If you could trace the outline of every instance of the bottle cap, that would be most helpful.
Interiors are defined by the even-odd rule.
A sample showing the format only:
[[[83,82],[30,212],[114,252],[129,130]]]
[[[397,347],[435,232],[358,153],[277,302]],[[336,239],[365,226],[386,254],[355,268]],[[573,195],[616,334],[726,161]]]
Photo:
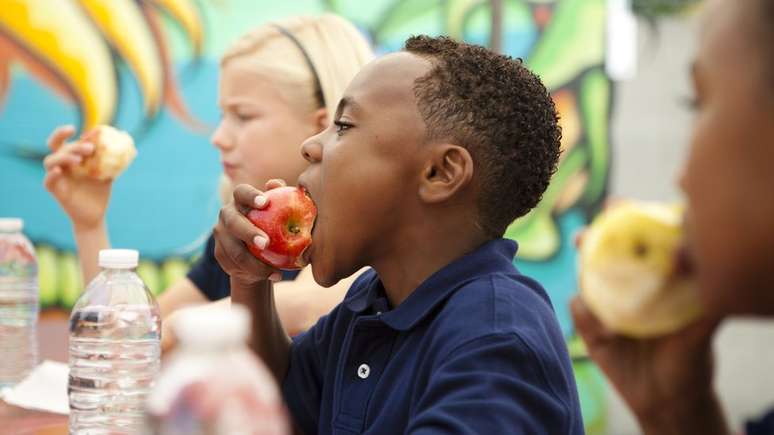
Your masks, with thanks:
[[[193,344],[197,345],[204,344],[243,343],[247,340],[249,332],[250,314],[244,306],[236,304],[230,306],[202,306],[183,309],[177,312],[173,325],[172,325],[176,335],[182,344]]]
[[[0,231],[7,232],[18,232],[22,231],[23,227],[23,220],[20,218],[0,218]]]
[[[137,250],[123,249],[104,249],[99,251],[99,266],[103,268],[108,268],[129,269],[138,267],[139,254]]]

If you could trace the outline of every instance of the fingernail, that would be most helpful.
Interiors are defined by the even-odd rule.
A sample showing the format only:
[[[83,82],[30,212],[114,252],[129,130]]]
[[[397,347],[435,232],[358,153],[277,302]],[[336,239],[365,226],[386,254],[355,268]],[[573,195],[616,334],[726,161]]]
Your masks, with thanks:
[[[253,241],[256,246],[261,250],[265,249],[267,244],[268,244],[268,239],[262,235],[258,235],[254,237]]]
[[[282,276],[281,273],[277,272],[274,272],[269,276],[269,280],[273,282],[278,282],[282,280]]]
[[[94,149],[94,144],[90,143],[91,142],[87,142],[83,144],[83,147],[88,151],[93,151]]]
[[[265,206],[267,202],[267,198],[266,197],[262,195],[259,195],[255,197],[254,201],[255,205],[259,208],[261,208]]]

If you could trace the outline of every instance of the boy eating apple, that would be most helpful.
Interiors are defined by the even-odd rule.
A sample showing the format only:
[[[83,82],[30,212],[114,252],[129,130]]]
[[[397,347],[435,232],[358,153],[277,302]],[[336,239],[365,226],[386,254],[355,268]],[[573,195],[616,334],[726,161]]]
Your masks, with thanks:
[[[291,341],[283,331],[273,303],[273,284],[278,272],[253,258],[245,244],[266,248],[269,238],[244,216],[252,208],[265,208],[268,201],[262,192],[243,184],[234,189],[234,202],[224,207],[215,230],[217,260],[230,276],[233,301],[247,306],[253,313],[254,331],[251,346],[267,363],[281,385],[296,428],[306,433],[386,433],[576,434],[584,432],[574,379],[565,343],[547,295],[537,282],[519,273],[512,263],[517,243],[501,238],[508,224],[537,205],[558,163],[561,133],[554,104],[541,81],[517,60],[447,38],[419,36],[408,39],[403,50],[370,63],[354,78],[339,104],[333,125],[304,143],[301,150],[310,165],[297,181],[310,195],[319,209],[308,254],[316,282],[328,287],[365,266],[372,267],[354,283],[344,301],[306,333]],[[266,186],[267,191],[283,184],[276,180]]]

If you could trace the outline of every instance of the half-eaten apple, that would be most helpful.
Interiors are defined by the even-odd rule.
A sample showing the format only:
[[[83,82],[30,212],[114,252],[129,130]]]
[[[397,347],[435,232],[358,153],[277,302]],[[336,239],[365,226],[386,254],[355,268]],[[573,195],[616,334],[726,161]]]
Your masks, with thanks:
[[[624,335],[636,337],[649,337],[667,334],[676,331],[697,318],[702,310],[693,279],[684,264],[682,220],[682,208],[663,204],[628,200],[620,202],[597,216],[583,237],[579,260],[581,297],[592,312],[611,330]]]
[[[267,191],[263,194],[269,199],[268,205],[262,209],[252,209],[247,214],[248,219],[257,227],[266,233],[269,238],[269,243],[263,250],[252,244],[248,244],[248,248],[252,254],[265,263],[278,269],[287,270],[296,270],[305,267],[309,261],[305,253],[312,241],[312,232],[317,212],[315,204],[303,189],[299,187],[286,186]]]

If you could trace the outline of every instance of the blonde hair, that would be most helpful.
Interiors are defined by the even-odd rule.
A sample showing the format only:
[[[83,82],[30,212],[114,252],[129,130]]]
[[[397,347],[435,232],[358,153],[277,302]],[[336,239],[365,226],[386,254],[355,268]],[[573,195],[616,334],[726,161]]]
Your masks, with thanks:
[[[280,93],[293,107],[311,113],[320,108],[318,92],[322,93],[329,122],[333,120],[337,104],[350,81],[362,67],[373,58],[373,53],[365,37],[353,24],[341,17],[329,13],[318,16],[296,16],[268,23],[254,29],[241,37],[227,49],[220,61],[221,68],[236,57],[274,84]],[[231,185],[223,175],[220,188],[221,198],[225,201],[230,199]],[[283,34],[282,28],[296,39],[308,56],[307,61],[300,47],[288,35]]]
[[[315,17],[297,16],[265,24],[245,34],[228,49],[221,59],[221,67],[236,57],[255,67],[257,72],[273,82],[288,101],[312,112],[320,106],[316,95],[317,85],[313,71],[301,50],[290,37],[282,33],[278,26],[290,33],[303,47],[318,76],[329,119],[333,118],[337,104],[346,87],[361,67],[373,58],[373,54],[364,36],[353,24],[335,14],[325,14]]]

